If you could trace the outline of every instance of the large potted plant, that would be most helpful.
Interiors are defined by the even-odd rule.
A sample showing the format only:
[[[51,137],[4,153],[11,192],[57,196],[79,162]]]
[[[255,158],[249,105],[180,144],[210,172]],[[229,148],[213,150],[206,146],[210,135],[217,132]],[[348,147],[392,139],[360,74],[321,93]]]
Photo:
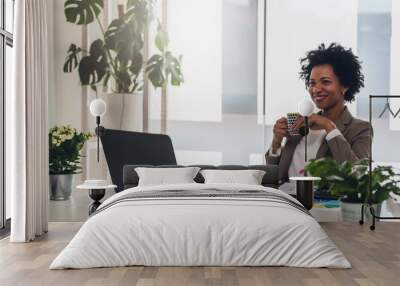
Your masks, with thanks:
[[[50,200],[67,200],[71,195],[73,175],[81,172],[80,156],[80,151],[83,147],[84,143],[92,136],[88,133],[80,132],[68,125],[63,126],[56,126],[50,129],[49,134],[49,162],[50,184]]]
[[[145,33],[151,22],[155,20],[153,16],[154,0],[126,0],[126,12],[124,6],[120,6],[118,18],[112,20],[108,26],[104,27],[99,17],[104,7],[103,0],[66,0],[64,10],[67,21],[79,25],[86,25],[96,22],[101,32],[101,37],[91,43],[88,51],[72,43],[69,48],[63,68],[64,72],[71,72],[77,68],[81,84],[90,87],[97,92],[99,86],[106,87],[112,94],[106,100],[108,104],[108,113],[112,112],[113,106],[117,105],[114,117],[121,116],[110,128],[122,128],[124,102],[125,98],[142,89],[143,83],[144,72],[154,87],[164,87],[168,82],[176,86],[180,85],[183,81],[181,69],[181,58],[173,55],[168,49],[168,36],[159,23],[155,39],[155,44],[159,52],[147,58],[144,57],[143,49],[145,42]],[[117,103],[109,101],[117,97]]]
[[[371,193],[369,190],[369,165],[368,160],[362,160],[354,162],[350,162],[346,161],[342,163],[337,163],[333,158],[323,158],[315,160],[311,160],[307,165],[305,169],[310,175],[320,177],[321,181],[316,182],[317,187],[323,189],[329,189],[332,195],[340,197],[341,202],[342,216],[343,220],[350,221],[359,221],[361,212],[361,204],[370,202],[375,209],[376,214],[380,214],[381,203],[389,198],[391,192],[395,194],[400,194],[400,190],[396,178],[396,174],[391,166],[377,166],[372,169],[371,176]],[[369,213],[365,214],[368,218]]]

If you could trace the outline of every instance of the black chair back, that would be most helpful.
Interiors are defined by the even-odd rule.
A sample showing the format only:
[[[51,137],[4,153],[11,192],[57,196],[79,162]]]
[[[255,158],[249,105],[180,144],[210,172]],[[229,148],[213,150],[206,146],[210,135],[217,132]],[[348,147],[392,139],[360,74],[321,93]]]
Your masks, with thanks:
[[[117,185],[117,192],[123,190],[123,165],[175,165],[177,164],[171,139],[168,135],[137,132],[109,129],[105,129],[101,139],[105,156],[113,184]]]

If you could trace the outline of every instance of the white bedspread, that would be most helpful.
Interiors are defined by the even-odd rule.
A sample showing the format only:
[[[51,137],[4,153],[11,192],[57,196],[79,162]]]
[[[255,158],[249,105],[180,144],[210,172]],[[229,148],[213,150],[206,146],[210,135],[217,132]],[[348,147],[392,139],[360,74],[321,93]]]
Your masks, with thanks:
[[[215,198],[156,199],[124,201],[104,208],[109,204],[128,193],[155,190],[200,190],[206,187],[228,190],[263,190],[283,195],[293,200],[291,197],[278,190],[261,186],[208,184],[186,184],[131,188],[108,198],[100,207],[105,209],[87,220],[72,240],[51,264],[49,269],[105,267],[135,265],[160,266],[216,265],[221,266],[280,266],[350,268],[350,264],[316,221],[312,217],[290,205],[257,199]]]

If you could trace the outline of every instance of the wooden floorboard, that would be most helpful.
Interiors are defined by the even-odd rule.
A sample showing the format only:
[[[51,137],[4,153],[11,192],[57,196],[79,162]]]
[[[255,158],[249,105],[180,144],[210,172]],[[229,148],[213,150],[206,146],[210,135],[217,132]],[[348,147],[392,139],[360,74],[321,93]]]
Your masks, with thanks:
[[[297,285],[311,286],[320,285],[396,286],[400,285],[400,222],[380,222],[375,231],[370,231],[367,225],[362,226],[352,223],[322,223],[323,227],[330,237],[343,252],[352,264],[353,269],[317,269],[278,267],[133,267],[106,268],[78,270],[48,270],[49,265],[59,252],[63,249],[83,223],[70,223],[50,223],[49,233],[31,243],[9,243],[8,237],[0,241],[0,286],[35,285],[54,285],[58,286],[89,285],[125,285],[148,286],[179,286],[183,285],[204,286],[214,286],[218,285],[235,286]]]

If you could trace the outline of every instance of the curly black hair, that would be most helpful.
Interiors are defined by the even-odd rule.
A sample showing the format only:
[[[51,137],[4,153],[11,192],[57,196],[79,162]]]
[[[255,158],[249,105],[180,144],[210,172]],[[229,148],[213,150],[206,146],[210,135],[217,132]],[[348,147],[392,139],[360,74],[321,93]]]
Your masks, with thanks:
[[[328,64],[331,65],[335,74],[338,78],[341,84],[348,89],[344,96],[344,101],[352,102],[355,98],[355,94],[359,92],[360,88],[364,87],[364,76],[361,69],[361,61],[359,61],[358,57],[354,55],[351,49],[347,49],[336,43],[331,43],[327,49],[324,44],[319,45],[318,49],[307,52],[306,57],[301,59],[300,60],[301,67],[300,78],[304,80],[307,88],[308,87],[311,73],[313,67],[324,64]]]

